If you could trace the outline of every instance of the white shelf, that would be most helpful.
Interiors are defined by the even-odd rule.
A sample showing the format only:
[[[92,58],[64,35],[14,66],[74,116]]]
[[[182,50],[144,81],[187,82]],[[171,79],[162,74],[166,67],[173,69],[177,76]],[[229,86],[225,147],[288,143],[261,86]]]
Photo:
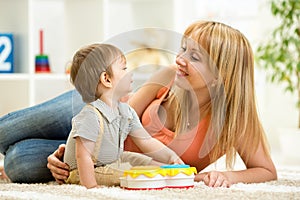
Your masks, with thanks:
[[[27,80],[31,79],[36,80],[57,80],[55,81],[64,80],[69,80],[69,74],[51,74],[53,73],[47,74],[28,74],[16,73],[13,73],[9,74],[0,74],[0,81],[8,81],[13,80],[11,81],[17,80],[15,81],[22,80]]]
[[[25,80],[29,80],[30,75],[29,74],[13,73],[11,74],[0,74],[0,81],[12,81]]]
[[[39,80],[48,81],[46,80],[52,81],[50,80],[57,81],[61,81],[59,80],[64,81],[69,80],[69,77],[71,77],[67,74],[53,74],[49,73],[51,74],[36,74],[32,76],[33,79],[38,81]]]

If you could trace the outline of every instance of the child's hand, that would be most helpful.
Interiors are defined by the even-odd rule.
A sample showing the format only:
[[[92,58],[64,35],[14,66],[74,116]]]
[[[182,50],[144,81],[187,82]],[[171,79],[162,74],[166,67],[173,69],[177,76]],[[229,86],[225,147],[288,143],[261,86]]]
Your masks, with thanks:
[[[181,157],[176,157],[171,159],[169,164],[186,164],[179,158]]]

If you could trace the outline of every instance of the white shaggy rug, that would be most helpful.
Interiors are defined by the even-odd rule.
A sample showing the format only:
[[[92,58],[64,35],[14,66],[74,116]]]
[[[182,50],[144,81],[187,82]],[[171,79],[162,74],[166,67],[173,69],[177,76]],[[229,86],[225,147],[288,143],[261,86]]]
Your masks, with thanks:
[[[173,189],[153,190],[141,191],[125,190],[118,187],[107,187],[96,189],[92,189],[88,190],[81,186],[75,185],[59,185],[54,182],[51,182],[47,184],[20,184],[0,182],[0,199],[31,199],[35,200],[56,199],[62,200],[75,199],[84,199],[88,200],[95,199],[122,199],[126,200],[131,199],[135,200],[150,199],[170,199],[174,200],[195,199],[220,199],[224,200],[243,199],[268,199],[272,200],[276,199],[280,200],[287,199],[300,199],[300,168],[283,168],[278,170],[278,180],[264,183],[254,184],[243,184],[241,183],[233,185],[229,188],[211,188],[204,185],[204,183],[195,183],[195,187],[190,189]]]

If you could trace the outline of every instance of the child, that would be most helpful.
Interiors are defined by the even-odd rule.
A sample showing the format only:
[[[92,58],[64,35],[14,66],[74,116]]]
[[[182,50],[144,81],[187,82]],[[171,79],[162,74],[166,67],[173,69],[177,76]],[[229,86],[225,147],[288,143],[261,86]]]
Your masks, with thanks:
[[[73,59],[71,70],[71,81],[87,105],[72,120],[72,129],[66,144],[66,151],[64,157],[64,161],[70,166],[70,175],[66,183],[74,183],[83,185],[87,188],[99,187],[101,185],[115,185],[119,184],[119,177],[122,176],[122,168],[124,169],[126,163],[131,163],[126,167],[136,165],[171,164],[184,164],[177,154],[149,135],[142,126],[134,110],[127,104],[120,101],[121,98],[127,95],[131,90],[132,74],[127,72],[125,57],[119,49],[109,44],[92,44],[76,52]],[[151,157],[141,154],[123,151],[124,141],[128,135],[131,135],[135,143],[143,152]]]

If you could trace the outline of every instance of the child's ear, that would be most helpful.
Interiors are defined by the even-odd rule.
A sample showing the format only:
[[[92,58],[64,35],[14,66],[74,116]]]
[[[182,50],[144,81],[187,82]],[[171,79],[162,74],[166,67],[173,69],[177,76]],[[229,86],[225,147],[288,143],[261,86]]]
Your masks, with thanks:
[[[110,75],[105,72],[102,72],[100,76],[100,82],[106,87],[110,87],[108,88],[112,87]]]

